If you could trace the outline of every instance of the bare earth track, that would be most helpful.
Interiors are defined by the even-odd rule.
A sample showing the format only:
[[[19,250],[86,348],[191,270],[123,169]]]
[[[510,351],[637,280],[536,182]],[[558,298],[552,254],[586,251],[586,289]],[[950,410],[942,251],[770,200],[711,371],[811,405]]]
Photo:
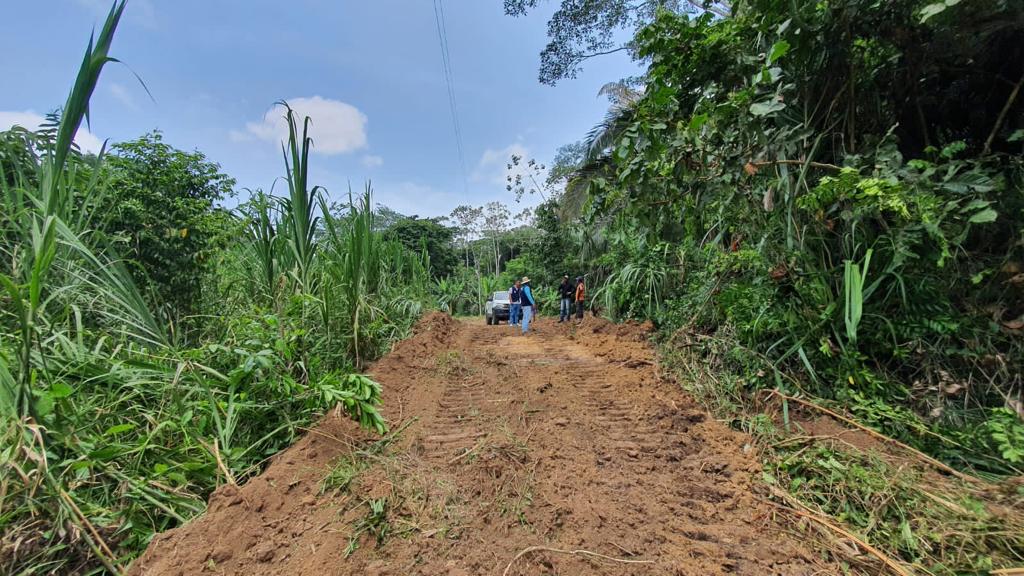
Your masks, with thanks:
[[[209,512],[187,525],[158,536],[130,570],[131,575],[254,574],[478,575],[575,574],[619,575],[828,574],[834,571],[773,521],[772,508],[757,498],[754,476],[761,473],[754,456],[745,454],[746,438],[707,416],[677,385],[660,379],[642,326],[618,326],[590,317],[577,329],[542,318],[533,334],[521,338],[510,328],[463,323],[435,313],[420,321],[415,334],[374,366],[372,374],[384,387],[385,414],[396,432],[389,444],[358,430],[352,422],[333,414],[326,417],[297,444],[277,456],[266,472],[242,487],[224,486],[211,497]],[[366,523],[371,498],[386,501],[388,537],[379,547],[368,531],[355,540],[359,548],[345,557],[354,528]],[[322,490],[322,480],[337,466],[358,473],[347,488]],[[589,553],[570,554],[531,548],[536,546]]]

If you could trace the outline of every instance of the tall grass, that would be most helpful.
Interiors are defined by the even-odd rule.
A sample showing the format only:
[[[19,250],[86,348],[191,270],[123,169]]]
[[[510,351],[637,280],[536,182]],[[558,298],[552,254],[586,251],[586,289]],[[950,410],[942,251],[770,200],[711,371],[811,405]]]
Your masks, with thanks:
[[[325,313],[325,324],[336,327],[333,333],[342,338],[358,369],[362,368],[367,359],[381,352],[380,329],[381,324],[394,326],[396,319],[418,317],[427,290],[429,262],[425,254],[410,254],[399,242],[387,239],[375,226],[371,186],[367,184],[363,194],[354,199],[350,190],[346,213],[340,215],[332,214],[325,201],[321,198],[321,209],[323,216],[325,249],[322,255],[323,294],[321,300]],[[398,331],[392,331],[386,340],[399,335]]]
[[[308,134],[311,119],[307,116],[303,121],[300,135],[295,113],[284,100],[277,103],[286,108],[285,118],[289,128],[289,140],[283,147],[289,192],[288,197],[280,200],[283,206],[287,243],[294,266],[293,275],[301,291],[311,292],[316,288],[312,286],[314,258],[317,248],[315,236],[319,218],[314,214],[321,197],[322,188],[318,186],[309,187],[308,181],[309,153],[312,141]]]
[[[430,264],[422,254],[410,253],[373,230],[370,190],[343,216],[331,217],[318,187],[308,185],[309,118],[300,125],[287,109],[291,136],[284,150],[289,193],[286,199],[257,193],[242,216],[249,219],[249,236],[216,256],[225,262],[213,279],[202,345],[190,350],[174,346],[114,250],[92,227],[103,218],[92,208],[106,192],[102,151],[96,159],[83,158],[73,146],[74,135],[85,116],[125,5],[124,0],[115,3],[98,35],[91,41],[70,95],[53,132],[3,134],[0,161],[0,527],[0,574],[120,573],[157,532],[179,525],[204,510],[207,495],[222,482],[239,482],[256,473],[267,456],[288,445],[318,414],[338,404],[363,426],[381,431],[387,427],[377,410],[381,400],[381,386],[351,371],[382,353],[392,339],[403,335],[422,306]]]

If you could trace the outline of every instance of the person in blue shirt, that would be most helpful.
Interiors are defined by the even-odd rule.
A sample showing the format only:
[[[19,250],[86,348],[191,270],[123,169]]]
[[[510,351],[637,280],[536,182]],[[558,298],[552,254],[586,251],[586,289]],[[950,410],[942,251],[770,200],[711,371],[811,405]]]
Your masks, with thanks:
[[[529,331],[529,324],[536,311],[536,301],[532,293],[530,285],[530,279],[526,276],[521,280],[522,290],[521,296],[523,312],[522,327],[522,333],[525,334]]]
[[[509,326],[519,326],[522,307],[521,305],[522,289],[520,281],[517,279],[509,290],[510,309],[509,316]]]

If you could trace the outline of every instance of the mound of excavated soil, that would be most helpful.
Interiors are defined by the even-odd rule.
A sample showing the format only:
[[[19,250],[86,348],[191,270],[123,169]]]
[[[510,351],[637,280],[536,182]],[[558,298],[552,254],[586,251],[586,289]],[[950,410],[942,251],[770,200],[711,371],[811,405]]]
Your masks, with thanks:
[[[241,487],[224,486],[211,497],[208,513],[189,524],[158,536],[129,572],[134,575],[253,574],[477,575],[576,574],[620,575],[819,574],[833,572],[772,521],[772,510],[753,495],[758,465],[744,450],[748,439],[705,415],[677,386],[657,378],[653,353],[646,341],[649,325],[615,325],[589,317],[579,327],[541,318],[532,334],[519,337],[512,328],[458,322],[434,313],[423,319],[410,337],[374,366],[371,374],[384,386],[385,411],[395,435],[385,443],[335,414],[327,416],[297,444],[277,456],[265,473]],[[534,547],[589,553],[568,554]]]

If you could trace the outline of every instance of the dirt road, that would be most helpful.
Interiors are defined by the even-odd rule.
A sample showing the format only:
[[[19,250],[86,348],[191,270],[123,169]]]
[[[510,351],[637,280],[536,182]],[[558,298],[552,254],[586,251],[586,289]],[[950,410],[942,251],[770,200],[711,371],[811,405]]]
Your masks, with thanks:
[[[211,497],[210,511],[190,524],[157,537],[130,572],[137,575],[248,574],[484,575],[573,574],[623,575],[810,574],[832,573],[789,533],[773,523],[771,507],[757,500],[755,476],[761,473],[744,436],[711,419],[674,384],[660,379],[642,326],[618,326],[590,317],[577,329],[543,318],[529,337],[515,336],[511,328],[461,322],[434,313],[420,322],[416,334],[375,365],[371,373],[384,385],[385,413],[397,433],[388,444],[359,431],[350,421],[331,414],[294,446],[276,457],[266,472],[241,488],[226,485]],[[378,545],[374,534],[385,532]]]

